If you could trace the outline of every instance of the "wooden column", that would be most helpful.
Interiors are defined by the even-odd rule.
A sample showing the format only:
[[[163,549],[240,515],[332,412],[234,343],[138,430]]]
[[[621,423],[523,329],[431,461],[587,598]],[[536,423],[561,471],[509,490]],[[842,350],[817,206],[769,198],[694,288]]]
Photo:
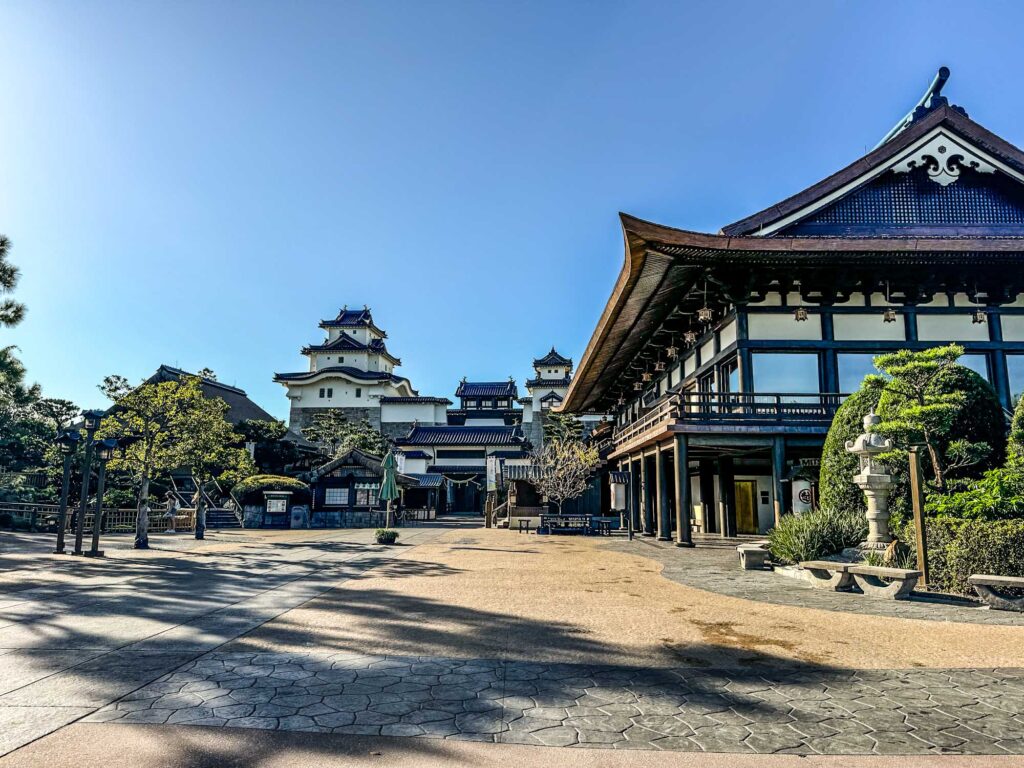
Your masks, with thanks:
[[[630,492],[631,506],[630,513],[632,516],[632,525],[634,532],[639,532],[641,528],[641,481],[639,469],[635,462],[631,459],[629,463],[630,470]]]
[[[773,438],[771,459],[773,491],[773,500],[775,524],[779,524],[785,511],[783,503],[783,484],[785,469],[785,439],[782,435]]]
[[[702,506],[703,524],[703,533],[709,533],[718,532],[717,515],[715,502],[714,479],[714,462],[709,459],[701,459],[699,463],[699,479],[700,501]]]
[[[723,537],[735,537],[737,532],[734,474],[733,460],[731,456],[721,456],[718,460],[719,500],[719,508],[720,532]]]
[[[676,434],[674,452],[675,482],[676,545],[682,547],[692,547],[691,515],[692,509],[691,487],[688,469],[688,436],[684,434]]]
[[[659,444],[655,456],[657,500],[657,540],[662,541],[671,541],[670,528],[668,485],[668,479],[666,469],[665,451],[663,446]]]
[[[641,454],[640,461],[641,478],[643,505],[642,524],[642,535],[647,536],[655,536],[653,517],[654,493],[654,480],[650,477],[647,470],[648,466],[648,461],[646,457]]]

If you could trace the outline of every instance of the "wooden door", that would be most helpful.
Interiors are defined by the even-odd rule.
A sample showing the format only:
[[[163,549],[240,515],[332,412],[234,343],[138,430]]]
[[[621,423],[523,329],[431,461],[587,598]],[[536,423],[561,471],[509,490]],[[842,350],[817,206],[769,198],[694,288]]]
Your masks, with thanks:
[[[757,490],[755,481],[744,480],[735,482],[735,493],[737,532],[743,534],[755,534],[759,532],[756,505]]]

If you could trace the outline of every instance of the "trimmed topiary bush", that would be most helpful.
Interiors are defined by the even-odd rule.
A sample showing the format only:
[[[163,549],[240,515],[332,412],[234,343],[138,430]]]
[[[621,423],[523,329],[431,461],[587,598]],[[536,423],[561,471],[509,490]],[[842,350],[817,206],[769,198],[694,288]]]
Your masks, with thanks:
[[[866,501],[863,493],[851,480],[859,470],[858,458],[846,450],[846,442],[853,439],[863,432],[863,417],[877,408],[881,394],[881,380],[873,378],[865,382],[859,390],[851,395],[841,404],[834,417],[823,447],[819,483],[820,504],[822,508],[838,512],[856,512],[862,514],[866,511]]]
[[[1024,465],[1024,395],[1018,401],[1016,406],[1011,424],[1007,452],[1008,463],[1018,466]]]
[[[846,548],[855,546],[867,537],[868,528],[866,516],[859,511],[822,509],[796,515],[787,515],[768,533],[769,547],[773,561],[791,564],[835,554]]]
[[[292,502],[298,504],[307,504],[310,499],[310,491],[308,485],[294,478],[276,475],[253,475],[237,483],[232,489],[233,496],[243,505],[261,505],[265,502],[264,491],[272,490],[293,491]]]

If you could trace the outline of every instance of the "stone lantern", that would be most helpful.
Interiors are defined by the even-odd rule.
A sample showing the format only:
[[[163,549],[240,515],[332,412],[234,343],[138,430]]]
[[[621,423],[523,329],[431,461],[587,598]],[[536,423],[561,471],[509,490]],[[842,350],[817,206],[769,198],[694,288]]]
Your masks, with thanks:
[[[867,502],[867,517],[869,529],[867,541],[860,546],[864,549],[885,549],[892,539],[889,529],[889,496],[895,482],[885,466],[877,461],[877,455],[892,451],[892,441],[870,431],[872,427],[880,423],[881,419],[872,411],[863,418],[864,433],[853,440],[846,443],[846,450],[858,456],[860,463],[860,471],[853,479],[855,484],[864,492]]]

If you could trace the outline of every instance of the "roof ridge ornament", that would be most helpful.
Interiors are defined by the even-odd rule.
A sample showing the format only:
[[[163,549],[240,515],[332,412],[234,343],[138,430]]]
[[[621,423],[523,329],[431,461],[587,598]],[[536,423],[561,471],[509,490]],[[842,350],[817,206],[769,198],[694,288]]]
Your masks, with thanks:
[[[951,74],[949,67],[941,66],[924,94],[911,111],[906,114],[871,150],[877,149],[892,139],[914,122],[942,106],[948,106],[967,117],[967,112],[961,107],[954,105],[949,105],[948,99],[940,94]]]

